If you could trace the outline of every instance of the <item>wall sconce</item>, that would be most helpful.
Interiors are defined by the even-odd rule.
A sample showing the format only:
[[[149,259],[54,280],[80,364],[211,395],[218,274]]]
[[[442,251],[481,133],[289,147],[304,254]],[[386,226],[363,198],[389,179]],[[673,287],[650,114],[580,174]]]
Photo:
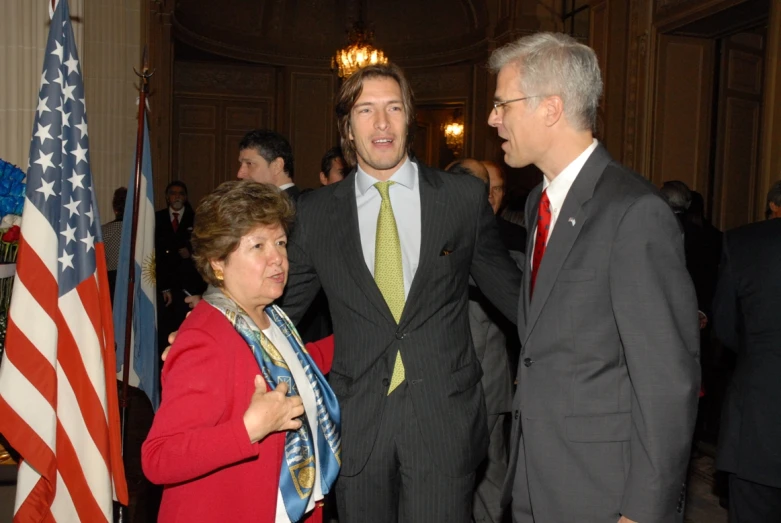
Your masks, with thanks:
[[[443,124],[441,128],[443,129],[447,147],[453,152],[454,156],[459,156],[463,150],[464,140],[464,127],[463,120],[460,109],[456,109],[450,121]]]

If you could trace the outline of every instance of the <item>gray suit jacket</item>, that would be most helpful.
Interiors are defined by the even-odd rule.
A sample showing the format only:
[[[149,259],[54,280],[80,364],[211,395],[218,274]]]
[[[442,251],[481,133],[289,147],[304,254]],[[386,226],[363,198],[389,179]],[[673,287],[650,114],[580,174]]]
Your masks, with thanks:
[[[329,380],[342,408],[342,474],[355,475],[363,469],[376,439],[396,352],[401,351],[405,366],[407,386],[420,422],[420,429],[436,464],[449,476],[463,476],[473,471],[484,457],[487,445],[486,411],[480,380],[482,373],[471,342],[467,312],[469,275],[507,318],[517,318],[520,273],[500,241],[484,184],[472,177],[453,175],[419,165],[422,234],[419,263],[399,325],[397,325],[365,262],[361,247],[355,195],[355,172],[342,181],[303,195],[298,203],[296,222],[289,243],[290,276],[282,305],[294,322],[298,321],[321,285],[327,295],[335,333],[335,353]]]
[[[539,269],[533,299],[529,300],[530,263],[535,234],[530,230],[519,329],[522,346],[518,374],[518,389],[513,401],[512,447],[506,494],[512,486],[514,516],[518,522],[562,523],[571,521],[613,523],[622,515],[643,523],[682,521],[683,490],[697,406],[700,379],[698,322],[696,296],[686,268],[680,227],[673,213],[649,182],[614,161],[601,145],[589,157],[566,197]],[[526,223],[535,223],[542,189],[539,185],[529,196],[526,208]]]

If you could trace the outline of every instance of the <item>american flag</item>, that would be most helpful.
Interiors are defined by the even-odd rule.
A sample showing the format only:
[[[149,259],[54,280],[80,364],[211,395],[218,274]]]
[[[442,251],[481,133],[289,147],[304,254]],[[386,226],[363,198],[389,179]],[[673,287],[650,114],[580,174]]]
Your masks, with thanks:
[[[127,505],[127,490],[122,463],[115,373],[114,336],[101,231],[89,162],[89,146],[83,80],[66,0],[60,0],[52,14],[31,145],[17,269],[9,315],[5,357],[0,370],[0,431],[23,458],[18,473],[14,521],[112,521],[112,497]]]

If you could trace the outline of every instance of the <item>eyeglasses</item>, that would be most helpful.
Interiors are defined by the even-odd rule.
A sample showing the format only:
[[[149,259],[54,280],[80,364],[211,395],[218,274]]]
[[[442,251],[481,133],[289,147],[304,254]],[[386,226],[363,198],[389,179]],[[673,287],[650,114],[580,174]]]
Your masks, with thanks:
[[[499,113],[499,108],[504,106],[507,104],[532,98],[539,97],[541,95],[536,95],[534,96],[529,96],[503,101],[497,102],[493,102],[494,110],[498,116]]]

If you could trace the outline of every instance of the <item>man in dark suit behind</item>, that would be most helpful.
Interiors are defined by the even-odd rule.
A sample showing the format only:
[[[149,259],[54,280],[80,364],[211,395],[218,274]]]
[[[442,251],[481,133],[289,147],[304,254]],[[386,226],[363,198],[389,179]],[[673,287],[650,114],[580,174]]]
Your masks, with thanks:
[[[266,129],[258,129],[247,132],[239,144],[239,159],[240,167],[237,173],[237,179],[251,179],[259,183],[272,184],[287,194],[295,205],[301,192],[293,182],[294,170],[294,162],[292,149],[288,141],[285,137],[274,131]]]
[[[507,164],[514,168],[534,164],[544,173],[544,180],[527,198],[526,219],[529,229],[519,323],[521,350],[513,408],[510,467],[506,488],[515,523],[594,523],[631,522],[654,523],[682,521],[684,487],[700,382],[697,306],[695,292],[686,270],[681,229],[671,210],[649,182],[614,161],[592,135],[603,84],[595,52],[564,34],[540,33],[522,38],[493,52],[489,66],[498,74],[494,106],[488,124],[497,128]]]
[[[507,318],[516,318],[520,273],[500,241],[483,183],[471,177],[450,175],[411,160],[408,156],[415,116],[412,92],[401,70],[391,64],[365,67],[345,80],[338,96],[337,111],[343,153],[348,163],[357,166],[342,182],[308,193],[299,200],[297,221],[289,241],[290,274],[282,307],[297,322],[321,286],[330,304],[336,344],[330,382],[342,408],[342,468],[336,491],[340,523],[390,522],[467,523],[470,519],[475,470],[484,457],[488,441],[485,404],[480,380],[482,372],[471,341],[467,312],[469,275]]]
[[[159,347],[166,347],[168,333],[177,330],[189,310],[189,306],[184,300],[187,295],[200,295],[205,289],[206,285],[195,269],[191,255],[192,251],[190,240],[193,224],[194,213],[187,200],[187,187],[182,181],[172,181],[166,188],[166,197],[167,207],[156,212],[155,221],[155,250],[158,297],[158,317]]]
[[[237,175],[237,179],[251,179],[259,183],[271,184],[284,191],[295,205],[302,191],[293,183],[294,169],[293,151],[287,139],[277,132],[266,129],[257,129],[248,132],[239,143],[239,161],[240,165]],[[315,301],[298,324],[297,328],[304,342],[314,341],[325,337],[332,333],[327,307],[327,301],[321,297]]]
[[[725,345],[737,353],[737,364],[723,409],[716,462],[717,469],[729,472],[729,510],[731,523],[776,523],[781,521],[781,181],[774,184],[768,195],[769,220],[744,226],[724,233],[720,273],[713,306],[713,328],[716,335]]]
[[[470,279],[469,294],[469,323],[476,354],[483,370],[481,382],[484,391],[487,414],[489,441],[487,455],[477,472],[473,511],[474,523],[498,523],[502,522],[501,490],[507,471],[508,456],[507,449],[507,431],[512,399],[512,374],[508,352],[513,351],[513,360],[517,360],[517,326],[505,318],[486,298]],[[490,198],[490,180],[488,171],[482,163],[473,159],[467,158],[454,161],[445,168],[446,172],[473,176],[484,182],[489,188],[489,202],[495,214],[501,203]],[[503,231],[514,230],[512,234],[504,235],[501,226],[497,229],[502,240],[514,260],[522,265],[526,234],[525,229],[509,222],[504,223],[511,225]],[[500,217],[496,216],[498,226]]]

